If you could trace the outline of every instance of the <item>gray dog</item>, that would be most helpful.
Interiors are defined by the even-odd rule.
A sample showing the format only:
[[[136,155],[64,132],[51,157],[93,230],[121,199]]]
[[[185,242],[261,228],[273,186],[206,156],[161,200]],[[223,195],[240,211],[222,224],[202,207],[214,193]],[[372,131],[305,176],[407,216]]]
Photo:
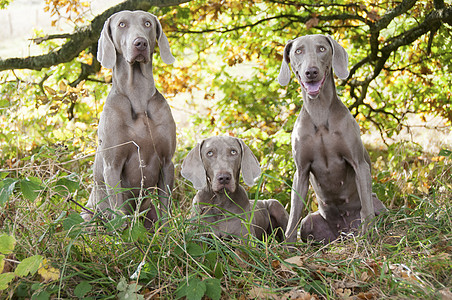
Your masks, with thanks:
[[[88,208],[101,210],[110,218],[113,211],[120,210],[124,213],[130,214],[137,210],[148,210],[147,219],[155,222],[158,213],[148,197],[144,197],[150,189],[157,187],[161,206],[160,210],[162,215],[168,213],[169,208],[168,191],[172,189],[174,177],[174,167],[172,161],[176,144],[176,129],[170,108],[165,99],[155,88],[152,66],[152,55],[157,41],[159,45],[161,58],[166,64],[174,63],[174,58],[171,54],[168,41],[157,18],[152,14],[141,11],[123,11],[113,15],[105,22],[98,45],[98,59],[104,67],[113,69],[113,81],[112,88],[106,100],[100,119],[98,131],[99,144],[94,163],[94,186],[87,205]],[[87,221],[93,216],[83,211],[82,216]]]
[[[202,221],[210,224],[215,235],[220,237],[239,236],[246,236],[248,232],[245,223],[253,217],[249,232],[260,239],[266,234],[270,234],[277,229],[276,236],[278,240],[283,241],[288,219],[288,214],[280,202],[274,199],[266,200],[250,201],[245,190],[239,183],[240,170],[241,170],[244,182],[251,187],[260,174],[260,167],[256,158],[250,149],[241,139],[230,137],[220,137],[216,136],[207,139],[197,144],[186,157],[182,165],[181,175],[193,183],[198,192],[193,201],[193,209],[194,215],[203,216]]]
[[[297,169],[294,178],[289,221],[286,236],[288,243],[295,243],[297,235],[297,228],[301,221],[300,233],[303,240],[310,238],[326,243],[336,239],[342,230],[346,232],[356,230],[363,221],[363,230],[366,230],[369,222],[373,217],[386,209],[371,191],[371,167],[370,158],[361,140],[359,126],[347,108],[337,96],[333,75],[333,69],[338,78],[345,79],[350,75],[347,68],[348,56],[344,48],[329,36],[317,35],[308,35],[289,41],[285,47],[282,64],[278,80],[283,87],[289,83],[291,74],[289,64],[302,88],[304,103],[293,129],[292,136],[293,155]],[[319,210],[301,220],[302,209],[308,192],[309,177],[317,197]]]

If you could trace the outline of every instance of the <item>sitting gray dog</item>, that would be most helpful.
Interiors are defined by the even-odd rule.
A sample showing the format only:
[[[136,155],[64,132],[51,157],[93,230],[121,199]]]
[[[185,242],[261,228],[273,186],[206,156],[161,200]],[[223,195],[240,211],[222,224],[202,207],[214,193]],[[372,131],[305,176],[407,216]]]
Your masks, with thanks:
[[[114,212],[119,210],[126,214],[132,214],[136,211],[147,211],[146,226],[159,219],[159,214],[148,195],[157,189],[161,204],[159,208],[160,217],[169,214],[170,208],[169,194],[172,190],[174,178],[174,167],[172,161],[176,146],[176,128],[169,105],[161,93],[156,89],[153,77],[153,54],[157,42],[163,62],[170,64],[175,61],[171,53],[169,43],[156,16],[144,11],[122,11],[112,15],[105,23],[99,41],[97,58],[104,67],[113,69],[112,86],[101,114],[98,130],[99,145],[94,162],[94,187],[90,195],[87,207],[111,217]],[[87,221],[92,218],[92,213],[82,212],[82,217]]]
[[[274,199],[266,200],[250,201],[244,188],[239,183],[240,169],[242,173],[244,182],[250,186],[254,184],[255,179],[259,177],[261,171],[258,161],[248,146],[240,139],[232,137],[223,137],[215,136],[198,143],[191,151],[183,162],[181,174],[194,185],[195,189],[199,190],[193,201],[193,214],[199,216],[203,216],[202,221],[210,224],[215,235],[219,237],[232,237],[237,236],[242,237],[250,233],[260,239],[266,234],[270,235],[276,229],[276,237],[279,241],[283,241],[288,219],[288,214],[280,202]],[[252,218],[249,232],[246,223]]]
[[[303,240],[310,238],[323,243],[328,243],[337,238],[341,232],[355,231],[362,223],[364,232],[372,219],[387,209],[371,190],[371,165],[370,158],[361,140],[359,126],[346,106],[342,103],[337,94],[333,74],[333,69],[338,78],[345,79],[350,75],[347,68],[348,56],[344,48],[329,36],[319,35],[308,35],[289,41],[285,47],[280,73],[278,79],[279,83],[284,86],[288,84],[291,76],[290,65],[295,76],[301,85],[304,104],[293,128],[292,137],[292,144],[294,159],[297,168],[294,178],[289,222],[286,236],[289,243],[294,243],[297,238],[297,229],[301,222],[300,234]],[[309,179],[317,197],[319,210],[301,219],[303,207],[308,193]]]

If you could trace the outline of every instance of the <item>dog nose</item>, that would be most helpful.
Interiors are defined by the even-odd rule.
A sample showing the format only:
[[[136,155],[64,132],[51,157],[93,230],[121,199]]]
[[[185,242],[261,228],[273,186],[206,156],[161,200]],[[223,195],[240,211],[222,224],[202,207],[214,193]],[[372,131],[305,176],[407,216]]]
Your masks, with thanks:
[[[228,184],[230,182],[231,178],[231,174],[227,173],[220,173],[217,177],[218,182],[221,184]]]
[[[133,42],[134,47],[138,50],[141,51],[145,50],[147,48],[148,44],[146,40],[146,39],[139,37],[140,38],[136,38]]]
[[[318,76],[319,70],[317,67],[312,67],[308,68],[305,72],[306,78],[309,79],[314,79]]]

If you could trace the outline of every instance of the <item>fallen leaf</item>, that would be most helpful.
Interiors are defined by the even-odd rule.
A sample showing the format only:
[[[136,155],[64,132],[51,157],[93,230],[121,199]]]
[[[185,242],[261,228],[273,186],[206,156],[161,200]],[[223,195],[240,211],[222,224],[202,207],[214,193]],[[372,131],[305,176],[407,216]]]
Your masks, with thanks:
[[[377,299],[378,297],[378,293],[370,291],[366,292],[361,292],[357,295],[356,296],[358,299],[367,300]]]
[[[444,300],[448,300],[452,299],[452,292],[447,288],[445,289],[439,291],[439,292],[441,295],[441,299]]]
[[[60,276],[60,271],[57,269],[51,266],[47,261],[47,259],[43,259],[41,263],[40,267],[38,270],[38,274],[40,274],[42,278],[43,282],[49,282],[58,280]]]
[[[288,258],[284,260],[286,262],[290,264],[293,264],[299,267],[303,266],[304,262],[303,259],[305,258],[302,256],[295,256]]]
[[[317,300],[319,299],[317,295],[312,295],[309,293],[301,289],[294,289],[289,292],[283,295],[281,299],[282,300]]]
[[[335,289],[337,290],[335,291],[338,296],[342,299],[351,299],[351,297],[352,291],[350,289],[346,289],[340,288],[339,289]]]
[[[271,290],[266,286],[262,287],[252,287],[248,293],[250,299],[276,299],[273,291]]]

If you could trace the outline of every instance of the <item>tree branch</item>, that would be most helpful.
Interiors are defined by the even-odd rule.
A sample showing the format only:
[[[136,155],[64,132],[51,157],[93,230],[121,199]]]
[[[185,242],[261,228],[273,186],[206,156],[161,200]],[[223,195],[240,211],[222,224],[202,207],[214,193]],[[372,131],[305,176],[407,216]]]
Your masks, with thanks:
[[[128,0],[108,9],[93,19],[90,24],[81,28],[73,34],[53,36],[48,38],[67,38],[68,40],[59,50],[50,52],[42,55],[23,58],[11,58],[0,60],[0,71],[15,69],[26,69],[39,70],[70,61],[77,57],[81,52],[91,46],[96,45],[105,21],[114,13],[124,10],[142,10],[147,11],[153,7],[165,7],[177,5],[191,1],[189,0]]]

